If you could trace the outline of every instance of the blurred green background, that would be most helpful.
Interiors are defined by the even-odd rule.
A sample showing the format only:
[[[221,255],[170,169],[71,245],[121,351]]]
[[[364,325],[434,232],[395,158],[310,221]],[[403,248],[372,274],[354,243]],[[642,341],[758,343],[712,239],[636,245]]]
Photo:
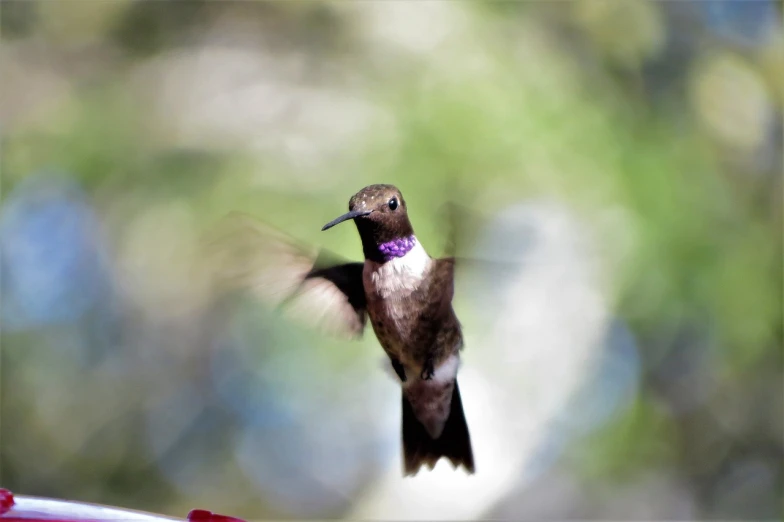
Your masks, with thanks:
[[[183,516],[195,506],[247,518],[781,519],[784,451],[782,359],[782,93],[784,89],[782,2],[586,0],[568,2],[368,1],[2,1],[0,8],[2,325],[0,439],[0,484],[18,493],[82,500]],[[351,226],[320,234],[321,225],[343,212],[351,194],[370,183],[394,183],[403,190],[419,238],[434,256],[441,247],[439,204],[453,198],[476,213],[477,235],[464,247],[476,257],[506,258],[518,267],[508,272],[479,268],[459,280],[455,306],[466,331],[464,400],[479,470],[473,479],[452,472],[447,463],[406,482],[399,477],[399,392],[384,370],[382,353],[372,335],[356,344],[325,338],[245,295],[218,292],[200,238],[228,211],[243,210],[312,243],[358,259],[362,250]]]

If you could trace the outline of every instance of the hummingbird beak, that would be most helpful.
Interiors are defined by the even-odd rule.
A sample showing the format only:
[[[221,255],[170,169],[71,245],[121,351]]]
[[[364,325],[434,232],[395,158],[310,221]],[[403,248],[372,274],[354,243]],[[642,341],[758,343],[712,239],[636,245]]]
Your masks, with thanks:
[[[322,231],[324,231],[344,221],[368,215],[373,211],[371,210],[365,210],[361,211],[357,210],[355,211],[351,211],[337,218],[323,226]]]

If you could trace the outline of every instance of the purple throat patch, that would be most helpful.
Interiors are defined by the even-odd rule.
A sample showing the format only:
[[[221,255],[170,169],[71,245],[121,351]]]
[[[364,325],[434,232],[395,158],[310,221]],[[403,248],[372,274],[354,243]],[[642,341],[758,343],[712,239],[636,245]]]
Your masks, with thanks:
[[[416,244],[417,241],[415,236],[411,235],[411,236],[399,238],[392,241],[386,242],[379,245],[378,249],[386,261],[402,257],[412,250]]]

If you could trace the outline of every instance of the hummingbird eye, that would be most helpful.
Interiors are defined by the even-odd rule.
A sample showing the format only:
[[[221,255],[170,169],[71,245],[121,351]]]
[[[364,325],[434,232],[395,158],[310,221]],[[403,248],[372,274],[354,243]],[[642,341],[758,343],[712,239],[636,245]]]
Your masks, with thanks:
[[[397,199],[393,197],[393,198],[389,200],[388,205],[390,209],[391,210],[395,211],[398,207],[398,201]]]

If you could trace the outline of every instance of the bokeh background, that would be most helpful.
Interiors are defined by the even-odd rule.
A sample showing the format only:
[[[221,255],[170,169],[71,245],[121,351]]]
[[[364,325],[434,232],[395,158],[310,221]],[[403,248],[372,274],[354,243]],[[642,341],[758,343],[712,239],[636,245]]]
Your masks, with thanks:
[[[784,66],[781,2],[586,0],[566,2],[362,1],[2,1],[0,61],[2,318],[0,441],[0,483],[18,493],[90,501],[181,516],[196,506],[249,519],[782,519],[784,390],[782,380],[782,101]],[[320,226],[344,211],[349,197],[367,183],[394,183],[403,190],[419,238],[433,256],[443,247],[441,203],[458,200],[473,231],[460,245],[465,256],[506,264],[474,263],[460,273],[455,304],[467,336],[460,381],[479,472],[471,479],[444,462],[410,480],[400,478],[400,394],[372,334],[354,344],[322,336],[243,292],[225,293],[216,282],[202,239],[220,217],[233,210],[245,211],[307,241],[357,259],[362,249],[351,225],[320,233]]]

